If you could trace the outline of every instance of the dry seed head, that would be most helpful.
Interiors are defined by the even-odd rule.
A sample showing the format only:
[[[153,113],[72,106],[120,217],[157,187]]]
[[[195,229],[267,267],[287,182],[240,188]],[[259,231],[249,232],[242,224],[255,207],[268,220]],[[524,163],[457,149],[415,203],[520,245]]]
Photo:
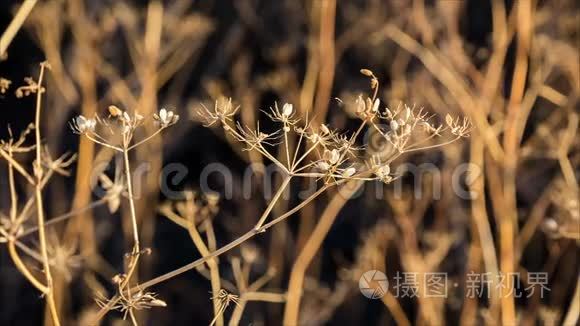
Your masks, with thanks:
[[[121,284],[126,278],[126,274],[117,274],[110,280],[115,284]]]
[[[270,112],[264,112],[269,116],[271,120],[281,122],[284,124],[284,131],[289,133],[290,129],[289,125],[294,125],[299,121],[296,119],[292,119],[294,114],[293,105],[289,103],[284,103],[281,110],[276,102],[274,106],[270,108]]]
[[[54,265],[56,270],[68,281],[72,280],[73,275],[82,265],[82,257],[75,254],[76,250],[76,246],[67,245],[61,244],[55,233],[50,233],[50,242],[46,244],[51,265]]]
[[[228,293],[226,290],[222,289],[221,288],[217,295],[211,298],[211,300],[217,300],[219,301],[221,306],[225,308],[229,306],[230,302],[234,302],[237,306],[238,305],[239,297],[236,295]]]
[[[376,99],[373,104],[371,112],[372,111],[374,113],[378,112],[378,109],[380,104],[380,100],[378,99]]]
[[[219,204],[220,197],[219,193],[215,192],[211,192],[206,194],[205,195],[206,200],[209,206],[217,206],[218,202]]]
[[[233,106],[231,98],[227,99],[222,97],[215,101],[213,110],[208,109],[204,104],[201,104],[202,110],[197,111],[196,114],[200,116],[203,121],[205,126],[208,127],[218,122],[222,122],[223,128],[227,131],[232,131],[231,127],[227,123],[228,121],[232,121],[232,119],[235,115],[240,106],[236,107]]]
[[[379,98],[374,100],[368,97],[363,100],[362,94],[358,96],[355,102],[355,106],[356,108],[355,112],[358,117],[364,120],[371,118],[377,115],[379,110],[380,102]]]
[[[122,119],[126,121],[127,122],[129,122],[131,119],[128,113],[125,111],[124,113],[123,111]]]
[[[385,117],[388,119],[392,119],[393,117],[392,111],[387,107],[385,107],[385,111],[386,115]]]
[[[361,68],[360,73],[368,77],[374,77],[374,75],[372,71],[368,69],[362,69]]]
[[[388,165],[383,165],[377,170],[377,174],[382,177],[390,174],[390,166]]]
[[[167,307],[167,306],[166,302],[157,298],[156,298],[155,294],[150,293],[146,293],[142,295],[142,300],[147,301],[147,306],[154,307]]]
[[[553,219],[552,218],[548,218],[544,220],[542,225],[543,229],[547,232],[555,232],[557,231],[559,227],[557,222]]]
[[[411,125],[407,124],[408,125],[405,125],[403,133],[403,135],[410,135],[410,134],[412,130],[412,129]]]
[[[16,97],[20,98],[35,93],[39,90],[39,86],[33,78],[29,77],[25,77],[24,80],[27,85],[18,87],[15,92]],[[40,92],[44,92],[44,87],[40,87]]]
[[[71,127],[75,133],[82,134],[94,132],[96,125],[96,120],[94,119],[89,119],[83,116],[84,115],[79,115],[73,119],[73,122],[71,123]]]
[[[2,230],[2,232],[0,232],[0,243],[4,243],[9,241],[10,237],[16,238],[23,233],[24,230],[22,224],[18,225],[15,230],[15,226],[9,218],[0,213],[0,230]]]
[[[339,151],[336,149],[332,149],[331,151],[327,150],[326,149],[323,155],[323,158],[332,165],[334,165],[339,162],[340,156]]]
[[[342,172],[342,177],[348,178],[349,177],[350,177],[356,173],[356,169],[354,167],[350,167],[346,169]]]
[[[118,118],[122,117],[124,112],[116,106],[115,105],[111,105],[108,107],[109,117]]]
[[[356,110],[355,111],[358,115],[363,114],[366,109],[366,105],[364,100],[363,99],[362,95],[359,95],[355,101]]]
[[[411,109],[407,106],[406,105],[404,116],[403,118],[405,122],[407,122],[411,116]]]
[[[320,170],[324,171],[328,171],[330,168],[330,164],[329,164],[325,161],[321,161],[316,164],[316,165]]]
[[[330,131],[328,127],[324,124],[321,124],[320,129],[323,135],[326,135],[330,133]]]
[[[371,168],[375,170],[375,174],[378,178],[380,180],[385,183],[390,183],[393,179],[391,175],[390,174],[391,170],[389,164],[382,164],[377,156],[373,156],[370,163],[371,163]]]
[[[287,118],[291,116],[293,112],[293,105],[288,103],[285,103],[283,106],[282,111],[282,115]]]
[[[445,118],[446,124],[451,128],[453,128],[453,117],[452,119],[451,115],[447,114]]]
[[[159,112],[154,114],[154,119],[159,126],[159,127],[164,128],[174,124],[179,120],[179,115],[175,114],[174,113],[174,112],[165,108],[163,108],[159,110]]]

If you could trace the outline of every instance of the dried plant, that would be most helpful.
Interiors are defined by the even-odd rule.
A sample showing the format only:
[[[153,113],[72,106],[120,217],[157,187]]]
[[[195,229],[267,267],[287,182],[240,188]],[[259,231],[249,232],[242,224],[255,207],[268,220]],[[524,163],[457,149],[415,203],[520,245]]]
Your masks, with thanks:
[[[10,123],[0,140],[1,176],[6,188],[0,201],[0,247],[5,245],[13,268],[39,293],[45,305],[44,324],[109,324],[128,320],[134,325],[204,320],[211,325],[267,324],[316,325],[350,322],[405,325],[482,324],[578,324],[580,283],[577,276],[580,147],[579,126],[578,11],[573,1],[379,1],[274,1],[192,2],[188,1],[96,2],[73,0],[25,1],[14,5],[13,17],[0,34],[0,102]],[[399,273],[447,273],[446,297],[396,297],[393,281]],[[358,278],[368,270],[383,270],[391,284],[380,300],[385,309],[379,310],[358,293]],[[471,273],[491,276],[487,298],[464,296]],[[534,272],[547,273],[548,295],[517,296],[518,289],[539,289],[530,276]],[[223,179],[211,175],[197,184],[200,170],[216,165],[228,168]],[[39,71],[14,73],[13,65],[46,58]],[[30,301],[7,300],[4,311],[28,312]],[[10,274],[0,282],[10,293],[21,290]],[[189,173],[168,191],[158,181],[178,181],[185,166]],[[413,277],[412,293],[426,291],[426,283]],[[437,167],[436,173],[410,171],[412,165]],[[182,164],[175,180],[167,173],[175,162]],[[36,101],[32,124],[29,119],[28,101]],[[468,195],[460,196],[449,185],[460,184]],[[184,277],[192,270],[202,277]],[[467,165],[465,175],[456,173]]]

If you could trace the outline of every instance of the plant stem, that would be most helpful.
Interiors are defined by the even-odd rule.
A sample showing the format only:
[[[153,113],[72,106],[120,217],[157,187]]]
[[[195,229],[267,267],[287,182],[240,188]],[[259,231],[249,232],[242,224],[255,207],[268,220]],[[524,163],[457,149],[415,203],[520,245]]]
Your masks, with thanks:
[[[289,129],[290,127],[286,124],[288,123],[284,123],[284,145],[286,153],[287,163],[288,169],[291,169],[291,164],[289,151],[288,134],[287,128]]]
[[[42,92],[42,81],[44,74],[46,63],[41,63],[40,73],[39,75],[36,102],[35,127],[36,150],[35,173],[36,178],[35,187],[35,193],[37,209],[37,222],[39,229],[38,231],[39,235],[40,250],[43,260],[43,267],[48,290],[45,292],[47,303],[49,307],[54,325],[60,325],[58,317],[52,289],[52,277],[50,269],[44,223],[44,217],[42,191],[42,156],[40,124]]]
[[[8,247],[10,256],[14,263],[17,268],[28,281],[40,291],[43,293],[47,293],[51,290],[39,281],[28,269],[21,259],[17,252],[15,244],[16,240],[12,239],[8,241]]]
[[[278,201],[279,199],[286,189],[292,177],[293,176],[287,175],[284,179],[278,190],[270,202],[270,203],[262,215],[258,222],[254,228],[255,230],[259,231],[270,213]]]
[[[202,256],[203,257],[207,256],[210,252],[207,245],[203,240],[196,226],[195,220],[195,216],[189,216],[187,228],[190,236],[196,247]],[[207,261],[210,272],[210,280],[212,293],[215,295],[221,290],[221,281],[217,259],[211,259]],[[213,304],[216,326],[223,326],[223,317],[220,311],[220,302],[217,300],[212,300]],[[194,205],[192,196],[188,196],[187,200],[188,210],[189,212],[193,212],[194,208],[192,206]],[[208,239],[211,232],[208,228]],[[210,225],[211,221],[209,221]]]
[[[343,186],[347,191],[347,193],[340,191],[337,192],[326,208],[314,230],[294,263],[290,276],[286,306],[283,323],[285,325],[298,325],[298,319],[300,302],[304,281],[305,273],[307,269],[329,231],[339,212],[350,198],[364,183],[360,181],[352,180]]]
[[[15,160],[12,156],[7,153],[1,148],[0,149],[0,155],[10,163],[14,168],[16,170],[32,185],[36,184],[35,183],[35,179]]]
[[[107,198],[103,198],[93,202],[86,206],[73,211],[70,211],[66,213],[50,219],[43,225],[46,227],[66,220],[76,215],[104,204],[107,200]],[[26,236],[35,232],[39,229],[38,226],[33,226],[21,233],[15,238],[21,238]]]
[[[317,140],[298,160],[292,165],[291,170],[291,171],[296,172],[293,170],[295,170],[299,163],[307,157],[317,146],[320,142],[320,140]]]
[[[9,45],[20,28],[36,4],[37,0],[25,0],[22,4],[15,16],[0,38],[0,58],[4,55]]]
[[[184,273],[197,267],[204,263],[210,259],[217,257],[230,250],[236,247],[258,234],[263,232],[294,214],[308,204],[333,185],[338,185],[344,183],[346,180],[340,180],[335,183],[329,184],[322,187],[302,202],[290,210],[273,220],[263,225],[259,231],[254,228],[227,244],[217,250],[210,253],[206,256],[198,259],[190,263],[172,271],[159,276],[134,287],[132,290],[144,290],[148,288]],[[103,307],[95,317],[92,324],[97,324],[103,318],[107,311],[111,310],[114,305],[120,300],[120,296],[118,295],[109,300],[106,306]]]
[[[125,173],[129,202],[131,218],[133,234],[134,242],[133,254],[139,253],[140,249],[139,238],[137,221],[136,214],[132,184],[132,180],[129,160],[127,147],[125,146],[123,153]]]
[[[166,127],[161,127],[152,134],[138,142],[132,145],[127,148],[127,151],[129,151],[148,141],[154,137],[162,131]]]
[[[11,199],[10,214],[10,220],[13,224],[15,222],[17,213],[18,198],[15,186],[14,173],[13,164],[9,162],[8,169],[8,175],[10,194]],[[9,155],[12,156],[12,151],[9,147]]]

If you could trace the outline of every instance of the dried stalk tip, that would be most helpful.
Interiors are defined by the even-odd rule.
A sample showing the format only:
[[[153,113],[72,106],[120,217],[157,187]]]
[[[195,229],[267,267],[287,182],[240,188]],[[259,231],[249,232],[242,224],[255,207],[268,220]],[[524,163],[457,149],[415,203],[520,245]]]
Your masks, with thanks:
[[[11,82],[10,80],[0,77],[0,94],[5,94],[8,89],[9,89]]]
[[[370,77],[375,78],[375,77],[372,71],[368,69],[362,69],[361,68],[360,73],[368,77]]]
[[[159,127],[164,128],[171,125],[176,123],[179,119],[179,115],[176,114],[172,111],[165,108],[161,108],[158,113],[154,114],[154,119],[156,123]]]
[[[25,77],[24,80],[27,85],[18,87],[15,92],[16,98],[20,98],[34,94],[40,89],[40,92],[44,92],[44,87],[39,87],[39,86],[35,80],[31,77]]]
[[[115,105],[111,105],[108,107],[109,117],[120,117],[123,115],[123,111],[116,106]]]

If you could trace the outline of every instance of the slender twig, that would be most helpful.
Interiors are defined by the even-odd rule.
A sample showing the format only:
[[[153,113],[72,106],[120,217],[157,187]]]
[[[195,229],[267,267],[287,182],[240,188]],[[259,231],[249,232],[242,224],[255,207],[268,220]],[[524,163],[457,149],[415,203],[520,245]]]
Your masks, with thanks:
[[[193,242],[196,247],[202,256],[202,257],[207,256],[210,252],[207,245],[203,240],[195,224],[194,216],[191,216],[188,222],[188,231]],[[217,294],[221,289],[219,267],[216,259],[211,259],[206,262],[210,271],[210,280],[212,291],[212,293]],[[215,317],[216,315],[216,325],[223,325],[223,317],[219,311],[220,309],[220,305],[218,300],[213,300],[214,312]],[[193,207],[190,206],[194,204],[193,203],[193,198],[189,197],[186,203],[189,207],[188,211],[193,211]]]
[[[159,276],[134,287],[132,290],[143,290],[170,279],[193,269],[206,262],[210,259],[221,255],[238,246],[254,236],[263,232],[294,214],[320,195],[330,187],[336,184],[340,184],[345,181],[341,180],[334,184],[329,184],[325,185],[311,195],[305,200],[290,210],[273,220],[265,224],[258,231],[254,228],[227,244],[215,251],[210,253],[206,256],[198,259],[190,263],[172,271]],[[109,300],[107,304],[103,307],[95,317],[92,324],[97,324],[105,315],[121,298],[117,295]]]
[[[133,253],[139,253],[140,249],[139,237],[135,205],[134,201],[134,197],[132,185],[132,179],[128,154],[128,149],[126,145],[123,151],[124,167],[126,180],[130,211],[131,219],[133,234],[134,244]]]
[[[129,151],[148,141],[160,133],[166,127],[162,127],[157,130],[152,134],[138,142],[132,145],[127,148],[127,151]]]
[[[230,326],[235,326],[239,325],[245,307],[249,301],[256,301],[276,303],[282,303],[286,301],[286,295],[282,293],[256,292],[244,292],[240,297],[238,304],[234,310],[228,324]]]
[[[9,160],[8,171],[8,176],[10,195],[11,199],[10,214],[10,219],[12,223],[14,223],[16,219],[18,202],[18,196],[16,190],[16,188],[14,176],[14,170],[13,165]],[[8,151],[10,156],[12,156],[12,152],[10,147]]]
[[[260,230],[263,224],[274,207],[283,193],[286,191],[286,187],[287,187],[292,177],[293,176],[286,176],[283,181],[278,190],[275,194],[270,203],[264,212],[255,226],[254,229],[258,231]]]
[[[54,217],[47,221],[44,225],[46,227],[66,220],[74,216],[86,211],[102,205],[107,202],[108,198],[103,198],[93,202],[86,206],[73,211],[68,212],[64,214]],[[39,230],[38,226],[33,226],[24,231],[16,237],[21,238],[31,234]]]
[[[86,137],[92,141],[99,144],[103,146],[114,150],[118,152],[124,152],[124,150],[123,149],[116,146],[111,145],[97,139],[88,134],[86,134]]]
[[[32,274],[21,259],[16,250],[15,239],[8,240],[8,245],[9,253],[15,265],[25,278],[29,280],[30,283],[43,293],[50,293],[50,288],[43,284],[34,276]]]
[[[35,193],[37,209],[37,220],[39,228],[38,231],[39,236],[40,250],[43,260],[43,267],[48,289],[45,293],[53,323],[56,325],[60,325],[56,307],[52,285],[52,275],[51,275],[46,238],[44,224],[45,224],[41,184],[43,179],[42,166],[42,150],[40,121],[41,113],[41,105],[43,89],[42,88],[42,81],[47,63],[41,63],[36,101],[35,131],[36,149],[35,173],[36,177],[35,189]]]
[[[1,148],[0,149],[0,155],[10,163],[14,168],[17,171],[32,185],[36,183],[35,179],[22,167],[22,165],[17,162],[12,156],[7,153]]]

